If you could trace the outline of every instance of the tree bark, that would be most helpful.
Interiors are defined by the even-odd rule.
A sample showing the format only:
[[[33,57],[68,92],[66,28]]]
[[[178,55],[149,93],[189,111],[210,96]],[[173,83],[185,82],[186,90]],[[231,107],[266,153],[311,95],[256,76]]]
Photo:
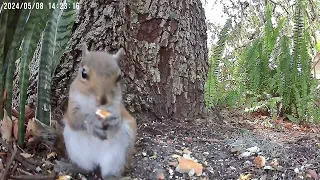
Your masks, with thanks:
[[[164,0],[80,0],[80,8],[76,20],[73,34],[68,48],[64,54],[53,81],[52,98],[52,108],[55,114],[61,114],[65,108],[69,86],[74,77],[81,59],[81,43],[86,40],[89,50],[98,50],[114,52],[121,47],[125,48],[126,56],[120,63],[124,77],[122,82],[125,106],[132,112],[141,113],[149,111],[161,118],[196,118],[205,114],[204,95],[204,85],[208,68],[207,59],[208,55],[205,16],[200,0],[178,0],[172,1]]]

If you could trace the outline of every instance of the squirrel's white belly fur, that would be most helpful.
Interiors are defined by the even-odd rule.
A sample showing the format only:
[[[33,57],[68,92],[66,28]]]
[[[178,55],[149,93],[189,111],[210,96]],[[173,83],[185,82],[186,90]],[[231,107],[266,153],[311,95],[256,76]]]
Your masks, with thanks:
[[[85,131],[73,131],[66,122],[63,134],[68,154],[71,161],[79,166],[79,167],[89,171],[91,171],[98,166],[100,166],[102,176],[119,175],[124,167],[126,162],[126,154],[128,149],[131,144],[132,131],[126,121],[122,121],[121,127],[117,133],[110,139],[102,140],[94,136],[89,134]]]

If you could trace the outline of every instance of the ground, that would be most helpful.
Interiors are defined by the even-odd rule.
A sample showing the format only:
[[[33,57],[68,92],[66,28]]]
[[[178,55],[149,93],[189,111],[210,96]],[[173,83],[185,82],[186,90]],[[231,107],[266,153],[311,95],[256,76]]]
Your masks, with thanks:
[[[221,112],[223,119],[219,121],[216,116],[212,115],[205,119],[197,119],[182,122],[175,120],[138,119],[138,139],[136,143],[137,154],[135,156],[133,162],[133,168],[126,172],[124,179],[165,179],[226,179],[234,180],[239,179],[241,174],[244,176],[250,174],[252,179],[304,179],[312,177],[317,178],[320,168],[320,135],[316,128],[305,126],[299,126],[289,123],[267,120],[270,118],[259,115],[244,117],[239,113],[225,110]],[[37,174],[47,174],[54,164],[50,164],[46,158],[37,156],[24,158],[20,155],[16,155],[15,160],[23,164],[12,163],[13,169],[7,172],[9,176],[25,175],[30,175],[35,173],[25,167],[43,169]],[[177,155],[189,154],[199,162],[203,167],[203,171],[201,176],[196,176],[195,174],[181,173],[176,170],[177,163]],[[258,147],[261,151],[251,154],[247,157],[240,157],[247,149],[254,147]],[[263,156],[266,161],[265,166],[261,168],[257,167],[257,161],[253,160],[258,155]],[[4,152],[0,156],[5,157],[2,161],[5,167],[8,163],[11,156]],[[85,176],[77,174],[71,176],[76,179],[84,179]],[[38,179],[56,179],[47,175],[42,177],[38,176]],[[87,175],[85,179],[97,179],[91,175]],[[48,165],[45,169],[43,164]]]

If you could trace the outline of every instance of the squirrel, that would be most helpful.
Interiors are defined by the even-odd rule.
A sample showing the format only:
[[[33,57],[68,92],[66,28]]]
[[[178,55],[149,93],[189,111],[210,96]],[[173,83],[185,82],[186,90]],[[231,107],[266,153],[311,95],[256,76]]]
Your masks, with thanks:
[[[127,111],[122,102],[122,93],[120,85],[121,75],[120,60],[125,53],[122,47],[114,55],[108,52],[98,51],[88,51],[86,43],[82,43],[82,57],[77,75],[70,86],[67,109],[63,119],[65,126],[63,132],[63,137],[67,154],[72,164],[77,166],[83,172],[92,172],[100,168],[100,173],[103,179],[120,179],[123,173],[125,168],[130,168],[133,155],[135,154],[135,150],[134,146],[136,139],[137,128],[136,119]],[[97,109],[103,110],[112,114],[104,120],[99,119],[96,114]],[[58,167],[64,169],[67,167]]]

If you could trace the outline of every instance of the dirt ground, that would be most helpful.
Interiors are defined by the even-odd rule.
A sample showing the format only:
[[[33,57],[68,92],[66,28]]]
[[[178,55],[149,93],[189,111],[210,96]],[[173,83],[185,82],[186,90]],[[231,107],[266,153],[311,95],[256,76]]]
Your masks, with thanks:
[[[144,179],[148,180],[157,179],[194,179],[217,179],[234,180],[239,179],[241,174],[246,175],[251,174],[251,179],[308,179],[317,178],[320,171],[320,133],[314,128],[301,129],[296,126],[289,123],[280,125],[268,120],[266,117],[244,117],[238,113],[227,111],[222,111],[223,120],[219,121],[216,116],[212,115],[206,119],[197,119],[188,121],[180,122],[176,120],[167,121],[155,120],[144,118],[144,120],[138,119],[138,140],[136,144],[137,153],[134,158],[133,163],[133,167],[130,171],[126,172],[124,179]],[[20,180],[36,173],[30,169],[37,167],[36,162],[44,161],[45,157],[35,156],[28,159],[24,164],[20,157],[16,159],[8,173],[12,179],[17,179],[21,174]],[[196,159],[203,167],[202,175],[198,176],[187,172],[183,173],[176,171],[177,161],[176,155],[184,156],[182,155],[187,152],[191,152],[190,156]],[[55,179],[54,177],[46,176],[40,176],[40,174],[50,174],[53,164],[49,165],[48,160],[38,166],[42,169],[39,173],[38,179]],[[254,159],[258,155],[263,156],[266,161],[265,166],[261,168],[256,167]],[[239,157],[248,149],[256,146],[261,150],[246,157]],[[72,174],[73,179],[97,179],[90,175]],[[4,168],[5,168],[11,156],[2,155]],[[27,163],[34,165],[26,169]],[[46,163],[49,168],[43,168]]]
[[[181,123],[175,122],[168,123],[154,122],[144,122],[139,129],[139,139],[136,146],[139,152],[135,157],[134,165],[135,167],[133,171],[127,175],[134,179],[156,179],[161,173],[168,179],[226,179],[234,180],[239,178],[241,173],[242,175],[252,174],[251,179],[303,179],[316,176],[312,172],[320,172],[320,136],[315,133],[290,130],[271,129],[254,127],[265,121],[259,121],[255,123],[236,114],[231,115],[227,111],[222,114],[224,123],[217,123],[216,117],[212,116],[204,121],[200,119],[188,122]],[[169,164],[177,160],[171,156],[178,153],[186,148],[191,152],[191,156],[197,159],[204,167],[201,177],[189,177],[188,173],[180,173],[175,171],[175,167]],[[254,167],[253,159],[257,154],[244,158],[239,158],[239,154],[246,149],[255,146],[259,147],[261,152],[257,153],[265,157],[266,161],[266,166],[271,166],[275,158],[278,163],[278,168],[273,170]]]

